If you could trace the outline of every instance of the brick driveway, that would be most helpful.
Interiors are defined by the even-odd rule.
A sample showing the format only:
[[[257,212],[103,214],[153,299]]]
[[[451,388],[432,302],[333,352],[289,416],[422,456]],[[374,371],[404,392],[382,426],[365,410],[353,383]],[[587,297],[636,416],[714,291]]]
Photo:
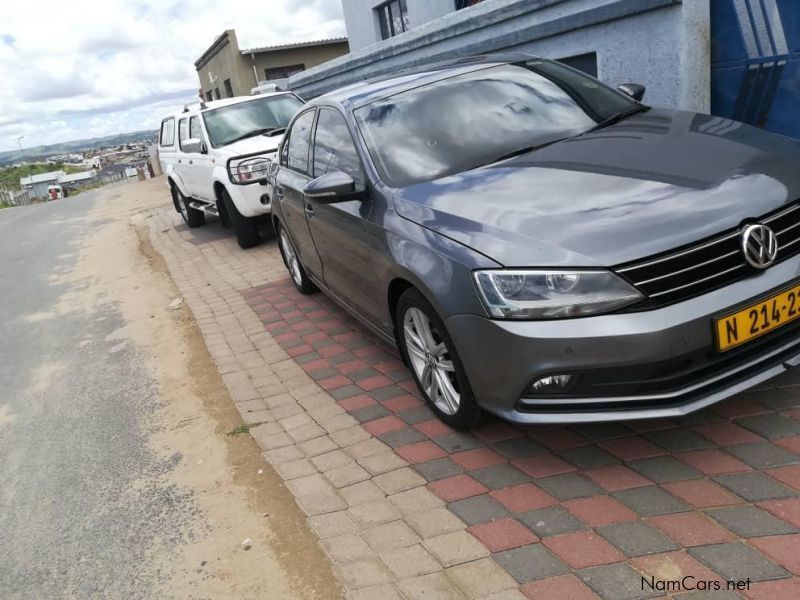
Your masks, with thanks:
[[[763,387],[683,419],[557,427],[517,427],[495,420],[465,435],[442,424],[421,401],[410,376],[393,349],[382,345],[322,294],[302,296],[290,285],[273,242],[249,252],[238,250],[231,238],[214,234],[215,224],[203,230],[187,231],[166,208],[151,220],[151,236],[197,319],[230,392],[254,436],[304,509],[350,598],[495,598],[567,598],[712,597],[666,586],[688,575],[695,586],[750,578],[749,589],[719,593],[715,598],[800,598],[800,386],[800,374],[789,373]],[[652,591],[643,578],[660,588]]]

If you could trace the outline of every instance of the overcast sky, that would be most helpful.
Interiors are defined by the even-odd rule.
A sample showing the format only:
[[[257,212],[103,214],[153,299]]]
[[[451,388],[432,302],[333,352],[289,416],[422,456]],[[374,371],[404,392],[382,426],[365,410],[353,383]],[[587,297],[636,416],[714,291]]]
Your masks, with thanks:
[[[157,127],[160,116],[196,96],[199,84],[193,63],[222,31],[235,27],[241,48],[246,48],[345,35],[340,0],[112,0],[97,1],[3,0],[0,8],[0,151],[17,148],[17,137],[23,135],[25,147]]]

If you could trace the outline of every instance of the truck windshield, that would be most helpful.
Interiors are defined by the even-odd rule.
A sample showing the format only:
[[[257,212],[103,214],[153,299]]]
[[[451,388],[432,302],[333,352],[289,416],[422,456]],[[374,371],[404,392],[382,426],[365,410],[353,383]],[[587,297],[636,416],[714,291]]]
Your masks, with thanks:
[[[381,99],[354,112],[370,153],[383,181],[392,187],[403,187],[459,173],[561,140],[589,130],[613,116],[624,119],[631,111],[645,109],[641,105],[590,77],[552,61],[536,60],[529,62],[494,66],[447,78]]]
[[[281,94],[283,95],[265,97],[205,111],[203,116],[212,147],[220,147],[241,139],[267,131],[285,128],[295,113],[304,104],[294,94]]]

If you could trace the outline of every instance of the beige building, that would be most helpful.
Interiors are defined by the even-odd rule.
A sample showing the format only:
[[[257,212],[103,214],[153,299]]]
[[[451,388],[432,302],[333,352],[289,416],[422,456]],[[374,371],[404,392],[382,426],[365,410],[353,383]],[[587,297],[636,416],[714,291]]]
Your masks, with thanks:
[[[241,50],[234,30],[230,29],[219,36],[195,63],[200,83],[200,93],[204,99],[209,100],[250,94],[251,89],[257,86],[259,82],[280,80],[319,64],[348,53],[349,49],[347,38],[339,38]]]

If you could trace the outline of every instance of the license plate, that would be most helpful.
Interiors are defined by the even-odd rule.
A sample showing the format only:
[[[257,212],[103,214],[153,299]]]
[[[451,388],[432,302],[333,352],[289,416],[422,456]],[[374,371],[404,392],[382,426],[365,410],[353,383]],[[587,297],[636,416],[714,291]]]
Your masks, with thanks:
[[[715,320],[715,326],[718,351],[724,351],[745,343],[780,327],[800,317],[800,284],[794,287],[734,313]]]

